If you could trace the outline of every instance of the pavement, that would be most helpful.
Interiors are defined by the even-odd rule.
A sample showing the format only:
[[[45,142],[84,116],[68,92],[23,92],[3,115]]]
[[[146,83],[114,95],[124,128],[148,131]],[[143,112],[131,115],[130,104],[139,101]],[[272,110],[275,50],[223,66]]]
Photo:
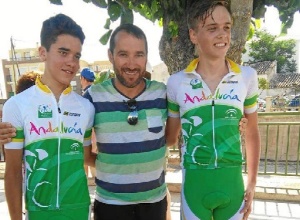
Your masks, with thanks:
[[[253,203],[253,210],[248,220],[285,220],[287,219],[292,220],[300,220],[300,178],[293,176],[288,177],[286,176],[259,175],[257,183],[256,191]],[[178,158],[171,158],[169,161],[166,177],[166,181],[170,192],[171,192],[171,210],[172,220],[180,220],[180,202],[181,180],[181,170],[178,164]],[[4,180],[3,180],[5,164],[4,162],[0,162],[0,220],[9,220],[9,217],[4,192]],[[94,180],[89,177],[89,186],[91,198],[93,201],[95,187]],[[247,177],[245,174],[244,180],[246,183]]]

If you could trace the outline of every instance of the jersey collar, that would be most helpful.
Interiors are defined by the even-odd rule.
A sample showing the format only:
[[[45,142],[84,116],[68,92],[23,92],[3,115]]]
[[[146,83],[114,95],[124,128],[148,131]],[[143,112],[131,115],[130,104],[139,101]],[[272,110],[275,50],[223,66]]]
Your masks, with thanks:
[[[238,64],[228,58],[226,58],[227,63],[229,68],[229,71],[235,74],[240,74],[241,72],[241,70]],[[195,58],[197,59],[192,60],[185,70],[183,71],[186,73],[194,73],[196,68],[199,61],[199,58]]]
[[[47,93],[52,93],[52,92],[47,85],[43,84],[41,80],[41,78],[39,75],[36,79],[35,83],[37,87],[41,89],[43,91]],[[65,95],[71,92],[72,90],[72,88],[70,84],[63,92],[64,96]]]

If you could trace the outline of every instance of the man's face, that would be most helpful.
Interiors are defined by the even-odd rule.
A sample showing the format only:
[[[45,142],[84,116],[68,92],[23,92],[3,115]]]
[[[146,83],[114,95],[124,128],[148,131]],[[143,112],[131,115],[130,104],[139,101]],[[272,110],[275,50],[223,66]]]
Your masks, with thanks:
[[[44,47],[40,47],[39,51],[41,59],[45,62],[45,71],[44,75],[47,80],[47,84],[53,86],[60,86],[67,87],[78,71],[79,67],[79,62],[81,55],[82,45],[79,39],[70,35],[61,35],[57,37],[57,41],[50,46],[50,47],[48,52]]]
[[[145,73],[147,60],[147,56],[145,42],[143,39],[139,39],[134,36],[123,31],[120,31],[115,37],[115,47],[113,53],[108,52],[109,58],[110,61],[113,65],[117,80],[124,86],[128,88],[133,88],[140,84],[143,78]]]
[[[200,57],[208,57],[212,59],[222,57],[220,58],[224,58],[230,46],[232,20],[230,15],[226,8],[222,6],[216,6],[216,7],[210,16],[205,19],[205,21],[201,21],[199,22],[196,30],[190,29],[190,38],[192,42],[196,45],[197,50]]]

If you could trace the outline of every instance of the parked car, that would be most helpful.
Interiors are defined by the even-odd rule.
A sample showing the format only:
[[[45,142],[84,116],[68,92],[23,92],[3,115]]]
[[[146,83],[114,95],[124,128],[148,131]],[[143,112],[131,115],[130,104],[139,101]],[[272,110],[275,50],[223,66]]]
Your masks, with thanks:
[[[300,106],[300,95],[295,96],[293,99],[292,98],[288,106],[291,107],[296,107]]]

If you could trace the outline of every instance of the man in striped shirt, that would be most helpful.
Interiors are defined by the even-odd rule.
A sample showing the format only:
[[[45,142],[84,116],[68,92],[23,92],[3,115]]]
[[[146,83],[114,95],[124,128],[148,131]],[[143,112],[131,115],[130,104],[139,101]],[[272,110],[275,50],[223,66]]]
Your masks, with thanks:
[[[94,85],[89,88],[84,96],[92,102],[95,108],[95,122],[94,127],[97,141],[98,153],[96,161],[96,189],[94,209],[94,220],[114,220],[118,219],[139,220],[165,220],[167,208],[165,174],[164,169],[166,149],[165,140],[165,124],[167,116],[166,99],[166,89],[163,83],[148,80],[144,78],[146,69],[147,57],[148,52],[146,36],[142,30],[133,24],[126,24],[118,27],[111,36],[108,54],[110,60],[113,65],[116,77],[99,84]]]

